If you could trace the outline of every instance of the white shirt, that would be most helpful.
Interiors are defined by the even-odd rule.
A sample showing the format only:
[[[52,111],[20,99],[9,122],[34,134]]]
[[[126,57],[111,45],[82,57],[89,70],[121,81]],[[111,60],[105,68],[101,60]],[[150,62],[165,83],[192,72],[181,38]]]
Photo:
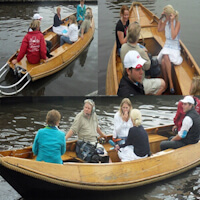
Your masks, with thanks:
[[[129,119],[127,122],[123,121],[120,115],[119,111],[115,114],[114,119],[114,127],[113,138],[117,138],[126,137],[128,136],[129,130],[132,126],[133,128],[133,126],[132,122],[130,118]]]
[[[193,124],[193,120],[190,118],[192,117],[186,116],[183,120],[181,129],[178,133],[178,134],[181,138],[185,138],[186,137],[189,130],[192,126]]]
[[[73,42],[77,41],[78,39],[78,26],[77,25],[73,23],[73,24],[70,25],[67,33],[62,35],[65,35],[63,36],[69,37],[70,41]]]

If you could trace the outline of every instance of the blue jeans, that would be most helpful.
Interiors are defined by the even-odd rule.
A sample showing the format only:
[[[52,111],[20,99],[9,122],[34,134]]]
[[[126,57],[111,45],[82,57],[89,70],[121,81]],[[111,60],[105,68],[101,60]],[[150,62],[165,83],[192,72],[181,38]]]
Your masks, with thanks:
[[[70,41],[69,37],[63,36],[61,36],[60,39],[60,46],[61,46],[65,43],[73,44],[72,43],[74,42]]]
[[[160,144],[161,151],[162,150],[169,149],[170,148],[175,149],[185,146],[186,144],[180,140],[174,141],[169,141],[174,137],[170,137],[168,141],[162,141]]]

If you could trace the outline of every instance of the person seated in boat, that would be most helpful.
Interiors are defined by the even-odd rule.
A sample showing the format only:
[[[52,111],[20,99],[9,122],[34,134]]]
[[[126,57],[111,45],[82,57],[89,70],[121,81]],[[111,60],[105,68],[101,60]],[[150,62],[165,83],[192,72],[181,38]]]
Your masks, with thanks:
[[[165,83],[163,79],[159,78],[149,78],[145,77],[145,71],[149,70],[150,69],[151,61],[147,53],[147,52],[146,48],[141,47],[138,43],[139,38],[141,30],[141,27],[139,23],[137,22],[133,22],[128,26],[128,30],[127,43],[124,43],[121,48],[121,52],[120,55],[122,63],[124,63],[124,58],[127,52],[131,50],[134,50],[138,52],[142,58],[146,61],[143,66],[142,68],[144,72],[143,75],[142,81],[144,88],[145,95],[161,95],[165,90]]]
[[[48,58],[51,58],[53,56],[50,54],[52,46],[52,42],[47,40],[45,40],[47,52],[47,54],[46,54]],[[40,20],[40,24],[43,18],[40,14],[36,13],[35,15],[34,13],[33,20]],[[28,28],[28,32],[31,31],[29,32],[33,31],[30,27]]]
[[[131,50],[132,51],[128,51],[124,58],[124,67],[123,76],[120,82],[118,90],[117,95],[122,97],[126,97],[138,95],[145,95],[144,90],[142,82],[143,74],[144,73],[142,67],[146,61],[141,57],[137,51]]]
[[[127,138],[129,130],[133,125],[130,116],[130,112],[132,109],[132,104],[129,98],[124,98],[121,102],[119,110],[114,116],[114,124],[113,141],[116,142],[118,144],[124,144]]]
[[[21,61],[21,60],[24,56],[26,54],[27,59],[29,63],[34,64],[40,63],[40,59],[42,59],[46,60],[47,59],[46,52],[47,54],[46,46],[43,34],[40,31],[40,21],[38,20],[33,20],[30,25],[30,27],[33,31],[27,33],[23,39],[22,42],[19,53],[16,60],[15,58],[12,62],[14,64]]]
[[[58,111],[53,109],[48,112],[46,117],[46,121],[47,125],[46,127],[39,130],[36,135],[34,141],[32,148],[33,153],[37,156],[36,160],[38,161],[42,161],[51,163],[55,163],[62,164],[63,162],[61,158],[61,154],[62,156],[66,151],[66,146],[65,133],[58,129],[61,117],[61,115]]]
[[[191,86],[190,89],[190,94],[193,95],[200,95],[200,76],[194,76],[192,80]]]
[[[162,72],[163,77],[166,83],[166,90],[169,82],[170,92],[170,93],[174,94],[175,92],[172,77],[172,64],[176,65],[180,65],[182,63],[183,59],[181,56],[181,49],[179,41],[180,35],[180,22],[178,19],[179,13],[170,5],[168,5],[164,7],[161,17],[158,24],[158,31],[161,32],[161,31],[165,31],[166,42],[163,48],[159,54],[157,58],[160,64],[161,64]]]
[[[185,112],[183,110],[183,104],[180,100],[178,103],[177,110],[176,114],[173,120],[174,120],[174,126],[172,127],[172,131],[176,133],[178,132],[176,131],[180,131],[182,124],[182,122],[185,116]],[[196,98],[198,97],[193,96],[195,102],[194,106],[195,104],[195,109],[200,115],[200,99]],[[194,93],[193,94],[191,89],[190,92],[191,90],[190,95],[193,95]],[[199,87],[199,85],[196,86]],[[200,84],[199,82],[198,84]],[[192,87],[191,88],[192,90]]]
[[[90,99],[86,99],[84,102],[84,106],[82,111],[76,115],[76,116],[72,125],[70,129],[66,135],[66,140],[72,136],[73,134],[77,133],[79,142],[80,141],[83,141],[87,143],[87,142],[93,145],[94,147],[97,144],[97,148],[102,148],[103,150],[104,155],[107,156],[107,153],[103,146],[97,142],[97,133],[102,137],[106,139],[107,137],[101,130],[98,124],[98,121],[97,116],[95,110],[95,105],[94,101]]]
[[[127,161],[129,161],[144,158],[149,156],[150,154],[150,149],[148,135],[146,131],[144,129],[142,125],[142,121],[141,112],[137,109],[132,109],[130,114],[133,125],[134,126],[130,128],[127,139],[125,143],[125,144],[118,145],[118,143],[115,147],[115,150],[118,151],[118,155],[122,162]]]
[[[115,30],[116,41],[117,47],[117,51],[118,55],[120,55],[121,45],[127,42],[127,31],[129,24],[129,8],[127,6],[123,5],[120,10],[120,20],[117,22]]]
[[[54,17],[53,32],[54,32],[59,35],[62,35],[64,30],[65,32],[67,28],[68,27],[64,26],[65,22],[61,20],[61,7],[57,7],[57,12]]]
[[[60,39],[60,46],[61,46],[65,43],[67,43],[72,44],[78,40],[78,28],[76,20],[76,17],[73,15],[72,14],[69,18],[69,25],[70,23],[67,33],[63,33]]]
[[[76,16],[79,27],[85,19],[86,7],[85,3],[84,5],[84,0],[80,0],[80,3],[77,7],[77,12]]]
[[[84,38],[84,34],[87,33],[91,26],[91,22],[92,16],[90,13],[91,12],[86,12],[85,20],[83,21],[80,27],[79,35],[81,38],[82,40]]]
[[[160,145],[161,150],[164,150],[169,148],[176,149],[184,146],[190,144],[194,144],[198,142],[200,138],[200,116],[197,112],[194,107],[195,102],[193,97],[191,96],[185,96],[184,99],[181,100],[183,109],[183,111],[185,114],[185,116],[182,122],[182,125],[180,130],[174,137],[170,138],[169,137],[169,141],[162,141]]]

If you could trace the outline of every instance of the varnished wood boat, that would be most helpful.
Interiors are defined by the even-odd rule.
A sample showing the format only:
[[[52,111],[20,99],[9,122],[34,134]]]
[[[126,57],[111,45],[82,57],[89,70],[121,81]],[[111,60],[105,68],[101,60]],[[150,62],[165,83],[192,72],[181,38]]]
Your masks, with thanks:
[[[79,37],[77,41],[73,44],[69,44],[65,43],[64,45],[60,46],[60,36],[52,31],[52,26],[47,29],[43,32],[45,40],[52,41],[52,46],[51,53],[52,57],[47,60],[43,60],[38,64],[30,64],[27,60],[26,55],[15,67],[12,63],[12,59],[16,59],[19,49],[15,54],[11,56],[7,62],[0,71],[0,80],[3,75],[10,67],[14,72],[15,76],[20,77],[20,83],[12,84],[14,85],[4,86],[0,85],[0,93],[6,95],[6,94],[10,95],[15,94],[19,92],[31,81],[35,81],[44,77],[51,75],[64,68],[80,55],[83,51],[89,44],[93,38],[94,33],[95,29],[94,19],[92,17],[91,27],[87,33],[85,34],[83,40]],[[70,17],[68,16],[63,19],[66,27],[68,25],[68,21],[65,19]],[[21,88],[15,91],[17,87]],[[13,88],[15,89],[13,93]],[[23,80],[23,84],[21,83]]]
[[[102,164],[82,163],[76,156],[75,151],[76,141],[71,141],[67,142],[67,148],[66,152],[62,157],[64,164],[62,165],[35,161],[35,156],[33,155],[31,147],[29,147],[19,150],[0,151],[0,174],[9,184],[25,198],[36,198],[54,197],[58,198],[70,195],[80,195],[83,193],[87,192],[87,194],[95,192],[97,194],[103,191],[108,192],[131,188],[148,184],[168,178],[184,172],[200,164],[200,142],[196,144],[186,146],[175,150],[171,149],[160,151],[160,142],[167,139],[171,132],[172,124],[158,127],[145,129],[149,134],[150,147],[152,154],[150,157],[138,160],[125,162],[120,162],[115,150],[110,150],[111,146],[108,142],[104,145],[113,163],[106,163]],[[112,138],[108,135],[108,139]]]
[[[154,56],[157,56],[160,51],[164,45],[165,41],[165,36],[164,32],[158,32],[157,29],[159,18],[146,8],[140,3],[133,3],[131,7],[130,6],[129,17],[130,23],[136,21],[140,23],[141,27],[141,34],[140,38],[139,43],[144,44],[148,51],[150,53]],[[180,39],[181,51],[181,56],[183,57],[183,61],[181,65],[174,66],[172,70],[172,77],[174,82],[176,94],[181,95],[188,95],[193,77],[200,74],[200,69],[192,56],[189,51]],[[106,95],[116,95],[118,90],[119,83],[122,77],[123,68],[120,57],[116,54],[116,43],[115,43],[109,59],[107,70],[106,85]]]

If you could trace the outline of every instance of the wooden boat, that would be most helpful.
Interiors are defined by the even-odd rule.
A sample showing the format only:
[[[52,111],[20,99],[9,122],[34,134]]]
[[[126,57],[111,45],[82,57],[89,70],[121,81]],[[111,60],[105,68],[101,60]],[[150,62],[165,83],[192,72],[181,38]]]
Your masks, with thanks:
[[[83,51],[89,44],[93,38],[94,33],[95,29],[94,19],[92,17],[91,27],[87,33],[85,34],[83,40],[79,37],[77,41],[73,44],[69,44],[65,43],[64,45],[60,46],[60,36],[52,31],[52,26],[47,29],[43,32],[45,40],[52,41],[52,46],[51,53],[52,57],[47,60],[43,60],[38,64],[32,64],[28,63],[26,56],[15,66],[12,64],[12,60],[17,58],[18,53],[19,49],[15,54],[11,56],[7,62],[0,70],[0,79],[9,69],[9,68],[13,70],[14,74],[20,78],[18,82],[12,85],[6,86],[0,85],[0,93],[6,95],[10,95],[15,94],[19,92],[31,81],[35,81],[44,77],[51,75],[64,68],[80,55]],[[65,20],[70,17],[68,16],[63,19],[66,27],[68,25],[68,21]],[[16,88],[20,88],[17,91]],[[13,92],[13,88],[15,89]]]
[[[158,32],[157,29],[159,18],[151,12],[140,3],[133,3],[131,7],[130,6],[129,17],[130,23],[136,21],[140,23],[141,27],[141,36],[138,43],[144,44],[148,51],[153,56],[157,56],[160,51],[164,45],[165,41],[165,36],[164,32]],[[181,56],[183,57],[183,61],[181,65],[174,66],[172,70],[172,77],[174,82],[176,94],[181,95],[188,95],[193,77],[197,75],[200,75],[200,71],[199,67],[192,56],[189,51],[180,39],[181,51]],[[106,85],[106,95],[116,95],[118,90],[119,83],[122,77],[123,68],[120,57],[116,54],[116,43],[115,43],[109,59],[107,70]]]
[[[66,152],[62,157],[64,164],[62,165],[35,161],[35,156],[33,155],[31,147],[29,147],[19,150],[0,151],[0,174],[15,190],[25,198],[54,197],[59,198],[70,195],[81,195],[82,193],[93,194],[93,193],[97,194],[103,192],[109,192],[141,186],[168,178],[184,172],[200,164],[200,142],[196,144],[190,145],[177,149],[169,149],[164,151],[160,151],[160,142],[167,139],[171,132],[172,124],[158,127],[145,129],[149,135],[150,147],[152,154],[151,156],[143,159],[125,162],[120,162],[116,151],[112,149],[110,143],[105,143],[104,145],[113,163],[82,163],[76,156],[75,151],[76,141],[71,141],[67,142],[67,148]],[[112,135],[107,138],[111,139]]]

